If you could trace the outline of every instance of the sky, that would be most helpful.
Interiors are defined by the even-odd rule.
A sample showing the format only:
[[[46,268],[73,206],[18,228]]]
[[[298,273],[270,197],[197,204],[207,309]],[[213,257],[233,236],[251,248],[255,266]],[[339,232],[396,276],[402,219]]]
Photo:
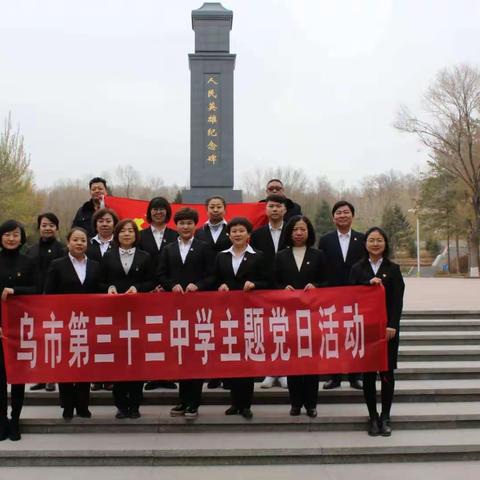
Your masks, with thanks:
[[[402,103],[418,113],[422,109],[421,97],[439,70],[465,62],[480,68],[479,30],[480,4],[477,0],[227,0],[221,4],[232,11],[231,53],[237,54],[234,85],[235,184],[239,187],[245,174],[255,169],[280,166],[302,168],[312,178],[323,175],[334,185],[354,186],[363,177],[394,169],[408,174],[425,168],[428,155],[414,136],[396,131],[392,124]],[[48,187],[63,179],[83,178],[131,164],[145,176],[162,177],[166,184],[189,184],[190,132],[190,76],[187,53],[194,53],[194,33],[191,26],[191,10],[201,7],[202,1],[116,0],[83,0],[79,2],[60,0],[0,0],[0,122],[10,114],[23,135],[37,186]]]

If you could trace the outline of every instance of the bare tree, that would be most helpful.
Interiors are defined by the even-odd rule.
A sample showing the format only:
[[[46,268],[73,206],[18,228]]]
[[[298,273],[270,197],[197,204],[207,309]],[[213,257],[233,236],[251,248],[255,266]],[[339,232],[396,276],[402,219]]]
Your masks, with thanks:
[[[115,184],[115,190],[118,195],[130,198],[134,197],[136,193],[136,189],[140,186],[141,182],[141,176],[139,172],[133,167],[130,165],[125,166],[120,166],[116,169],[115,176],[117,180]]]
[[[443,171],[459,179],[465,186],[473,213],[470,232],[470,276],[479,277],[479,241],[480,217],[480,70],[468,65],[462,65],[441,70],[424,96],[425,119],[421,119],[411,114],[405,106],[401,108],[394,126],[399,130],[417,135],[420,140],[429,150],[431,166],[439,171]]]

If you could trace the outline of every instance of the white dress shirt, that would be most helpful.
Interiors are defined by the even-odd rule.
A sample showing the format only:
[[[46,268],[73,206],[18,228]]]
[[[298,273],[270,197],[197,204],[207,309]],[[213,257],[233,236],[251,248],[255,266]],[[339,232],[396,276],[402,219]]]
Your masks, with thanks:
[[[270,234],[271,234],[274,245],[275,253],[279,252],[278,251],[280,237],[282,232],[283,224],[283,222],[278,228],[274,228],[270,223],[269,226]]]
[[[99,245],[102,258],[103,256],[106,252],[108,250],[109,246],[113,239],[113,235],[110,239],[106,240],[101,239],[98,234],[96,236],[92,238],[92,241],[96,241]]]
[[[383,259],[383,257],[380,257],[375,263],[369,256],[369,261],[372,269],[375,275],[377,275],[379,269],[382,263]]]
[[[342,253],[344,261],[346,261],[347,254],[351,237],[351,230],[344,234],[337,230],[337,232]]]
[[[179,248],[182,261],[183,265],[185,263],[187,255],[190,250],[194,237],[192,237],[189,241],[185,243],[181,238],[182,237],[178,237]]]
[[[119,253],[120,259],[126,275],[127,275],[133,263],[135,252],[135,247],[134,247],[127,249],[119,248]]]
[[[160,250],[164,235],[166,226],[161,229],[161,230],[156,228],[155,226],[151,225],[151,230],[156,243],[158,249]]]
[[[209,220],[206,224],[210,230],[210,232],[214,241],[214,243],[216,243],[222,231],[224,225],[228,223],[224,220],[216,224],[212,224]]]
[[[221,252],[224,253],[230,253],[232,257],[232,267],[235,275],[237,275],[237,273],[243,260],[244,260],[245,254],[247,252],[252,254],[256,253],[254,249],[249,245],[247,245],[247,247],[240,254],[236,255],[232,246],[228,249],[227,249]]]
[[[299,272],[300,270],[303,262],[307,247],[303,246],[304,247],[292,247],[292,252]]]
[[[82,285],[83,285],[86,277],[87,261],[87,257],[85,255],[82,260],[81,258],[80,260],[74,257],[69,253],[68,255],[70,259],[78,277]]]

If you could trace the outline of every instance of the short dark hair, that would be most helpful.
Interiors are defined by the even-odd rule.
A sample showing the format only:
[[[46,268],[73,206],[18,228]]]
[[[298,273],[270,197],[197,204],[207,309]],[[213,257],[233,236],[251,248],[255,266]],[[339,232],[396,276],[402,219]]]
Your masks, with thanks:
[[[269,184],[273,182],[277,182],[281,184],[282,188],[284,186],[283,182],[279,179],[275,178],[271,179],[266,183],[267,188]]]
[[[50,212],[46,212],[39,215],[38,214],[37,221],[37,229],[41,228],[40,227],[41,221],[44,218],[48,219],[51,223],[52,222],[56,227],[58,231],[59,225],[59,220],[57,216],[54,213]]]
[[[97,221],[102,217],[107,214],[111,215],[113,219],[114,227],[116,226],[119,221],[119,219],[115,211],[111,209],[107,208],[103,208],[98,210],[94,213],[94,214],[92,218],[92,226],[94,231],[97,232],[97,228],[96,227]]]
[[[104,178],[100,177],[93,177],[89,182],[89,189],[91,189],[92,185],[95,183],[102,183],[104,186],[106,190],[107,188],[107,182]]]
[[[228,223],[226,229],[227,227],[227,231],[229,234],[232,228],[232,227],[240,225],[245,227],[247,231],[250,235],[253,229],[253,225],[251,223],[247,218],[243,217],[233,217]]]
[[[390,254],[390,250],[388,237],[386,233],[382,228],[377,226],[373,226],[368,229],[365,233],[364,241],[366,249],[366,247],[368,236],[372,233],[376,231],[377,232],[382,236],[385,242],[385,249],[382,255],[382,257],[388,259]],[[367,254],[368,256],[368,251]]]
[[[226,201],[223,197],[218,195],[216,195],[209,197],[205,202],[205,204],[207,207],[211,200],[217,199],[221,201],[222,202],[224,207],[226,207]]]
[[[154,208],[164,208],[166,211],[166,224],[170,221],[172,213],[171,207],[167,199],[163,197],[153,197],[149,203],[147,209],[146,216],[148,223],[152,223],[151,210]]]
[[[352,214],[352,216],[355,216],[355,209],[353,205],[349,202],[345,200],[340,200],[335,203],[332,208],[332,216],[334,216],[335,211],[340,208],[344,206],[350,207],[349,208]]]
[[[266,203],[270,202],[274,202],[284,204],[286,207],[287,200],[284,196],[276,194],[272,194],[267,196],[265,201]]]
[[[76,227],[71,228],[71,229],[68,233],[66,238],[68,242],[75,231],[79,231],[83,233],[86,237],[88,243],[88,233],[84,228],[75,226]]]
[[[285,228],[285,244],[290,247],[293,247],[292,233],[297,222],[303,221],[307,224],[308,237],[306,242],[306,246],[309,247],[313,246],[315,242],[315,233],[314,228],[310,220],[306,216],[302,215],[295,215],[289,220]]]
[[[187,207],[186,207],[177,211],[174,216],[174,222],[176,225],[179,221],[184,220],[191,220],[196,224],[198,223],[199,219],[199,215],[197,211],[191,208]]]
[[[117,223],[114,230],[113,239],[114,243],[118,246],[120,245],[119,238],[120,231],[128,224],[132,224],[135,234],[135,238],[134,245],[132,246],[137,246],[140,241],[140,233],[137,225],[133,219],[127,218],[122,220]]]
[[[26,242],[27,239],[25,230],[22,224],[16,220],[10,219],[11,220],[7,220],[0,225],[0,240],[1,242],[1,237],[5,234],[11,232],[19,227],[21,236],[20,242],[20,246],[23,246]],[[3,244],[2,247],[3,249]]]

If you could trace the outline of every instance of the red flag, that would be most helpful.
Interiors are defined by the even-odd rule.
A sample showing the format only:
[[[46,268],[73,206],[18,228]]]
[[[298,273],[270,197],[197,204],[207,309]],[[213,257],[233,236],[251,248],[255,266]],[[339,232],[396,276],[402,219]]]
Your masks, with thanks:
[[[120,219],[127,218],[131,218],[135,220],[139,228],[143,229],[148,227],[149,225],[146,219],[146,212],[149,201],[111,196],[105,197],[105,205],[109,208],[113,209],[118,215]],[[232,203],[227,205],[225,220],[228,220],[238,216],[246,217],[252,224],[254,229],[261,227],[267,223],[267,218],[265,212],[265,203],[256,202],[254,203]],[[189,207],[198,211],[199,217],[199,221],[198,225],[201,226],[208,220],[206,206],[203,204],[171,204],[172,210],[172,217],[168,225],[175,230],[175,225],[173,219],[175,212],[182,208]]]

